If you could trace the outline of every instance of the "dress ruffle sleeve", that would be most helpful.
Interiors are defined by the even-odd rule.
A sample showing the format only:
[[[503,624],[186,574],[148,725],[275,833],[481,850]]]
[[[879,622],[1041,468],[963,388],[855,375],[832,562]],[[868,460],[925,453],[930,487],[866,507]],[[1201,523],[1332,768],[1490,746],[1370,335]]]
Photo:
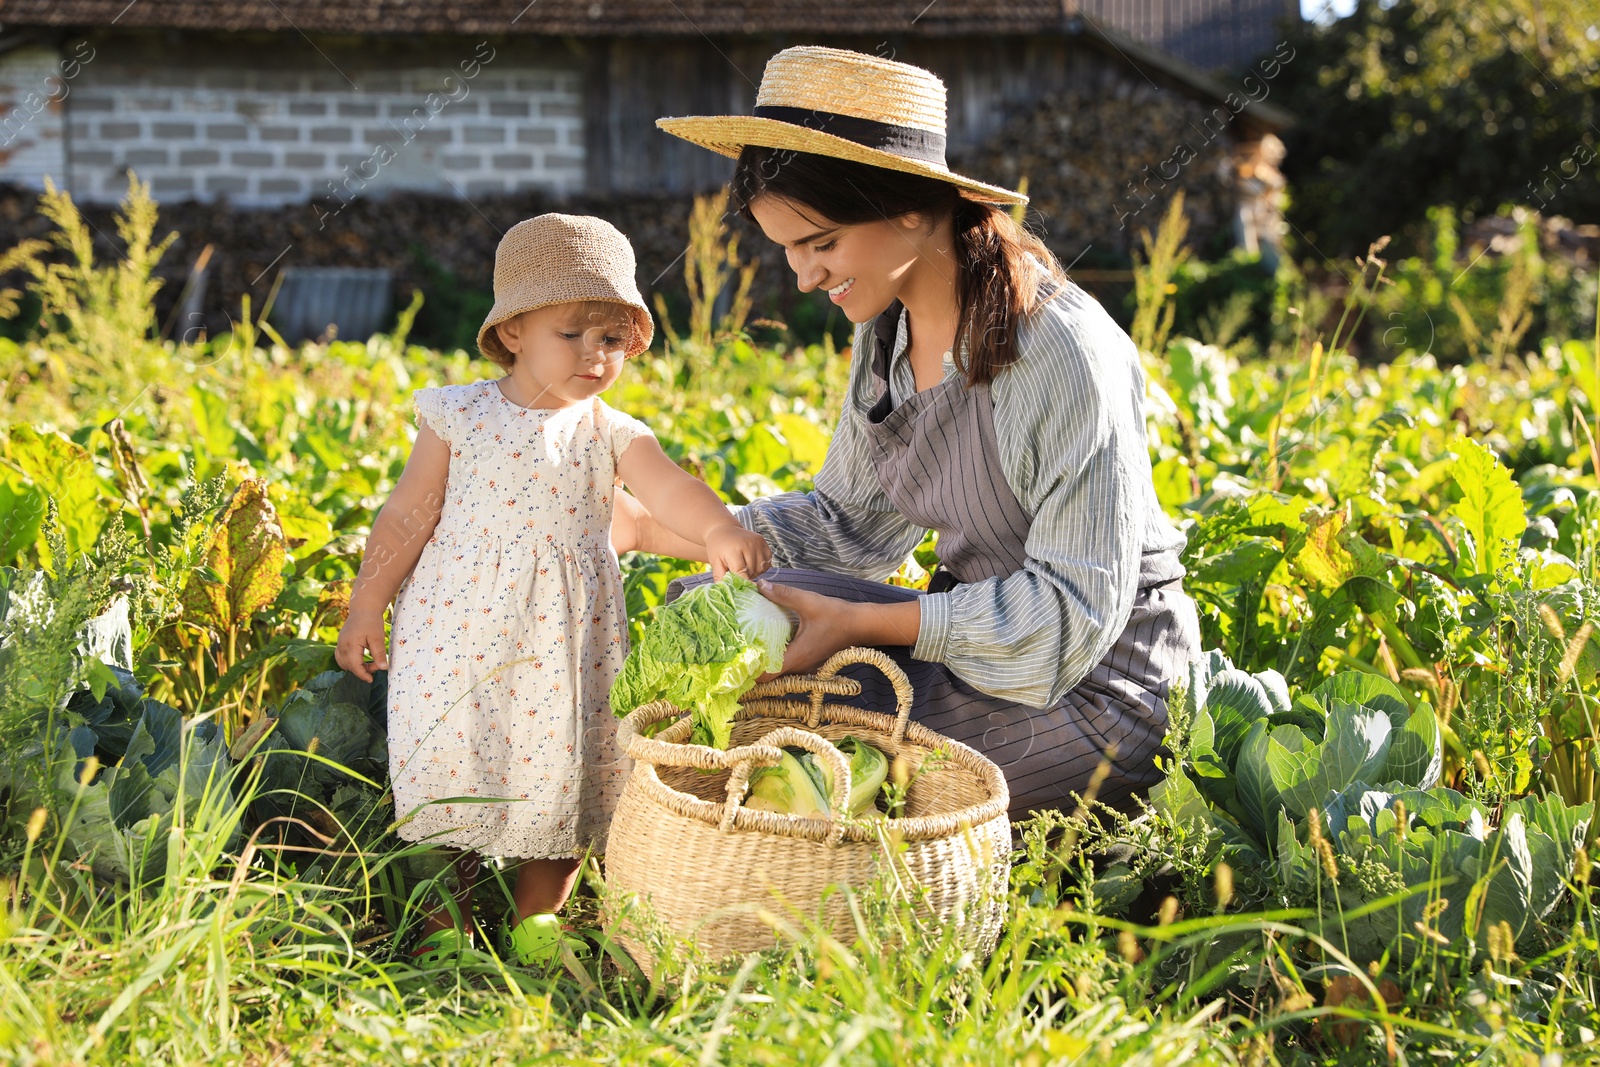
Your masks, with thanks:
[[[646,423],[634,417],[602,403],[600,409],[610,441],[614,465],[619,461],[631,443],[641,436],[655,437],[654,433]]]
[[[451,416],[451,405],[443,387],[429,387],[414,391],[413,397],[415,422],[419,429],[426,426],[448,445],[454,445],[455,436]]]

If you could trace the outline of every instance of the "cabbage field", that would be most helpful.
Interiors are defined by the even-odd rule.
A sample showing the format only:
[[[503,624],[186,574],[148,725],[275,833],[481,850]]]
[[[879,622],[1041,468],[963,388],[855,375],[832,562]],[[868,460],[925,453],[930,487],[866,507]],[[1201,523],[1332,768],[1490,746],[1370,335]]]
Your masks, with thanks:
[[[1595,337],[1532,336],[1514,277],[1463,362],[1445,363],[1413,337],[1383,362],[1359,363],[1350,347],[1372,309],[1389,307],[1381,258],[1341,265],[1351,282],[1325,317],[1311,292],[1274,312],[1277,332],[1262,352],[1188,337],[1167,312],[1183,225],[1174,213],[1140,259],[1133,335],[1146,355],[1151,459],[1161,502],[1188,533],[1186,586],[1201,607],[1206,652],[1172,695],[1165,777],[1138,819],[1086,803],[1017,826],[1005,932],[993,956],[975,959],[916,917],[914,888],[885,882],[856,895],[848,937],[772,901],[779,948],[728,961],[704,960],[692,941],[661,941],[664,962],[651,981],[598,928],[603,865],[592,860],[565,917],[586,948],[547,970],[518,968],[484,940],[458,963],[423,969],[405,953],[443,867],[436,853],[398,840],[387,789],[383,688],[336,670],[332,650],[369,528],[409,454],[412,390],[491,376],[484,362],[406,343],[412,306],[389,335],[288,347],[248,305],[228,335],[162,341],[152,309],[155,207],[134,193],[124,207],[121,258],[98,262],[69,199],[45,198],[59,241],[8,255],[45,316],[24,342],[0,341],[0,1052],[5,1063],[1235,1064],[1591,1062],[1600,1021],[1600,931],[1591,869],[1600,705],[1600,364]],[[606,400],[650,423],[671,455],[733,502],[809,485],[838,412],[846,365],[830,340],[803,346],[703,318],[629,366]],[[623,559],[634,630],[687,565],[633,554]],[[477,922],[496,932],[510,898],[491,884],[479,891]],[[930,537],[894,580],[917,586],[938,552]],[[0,313],[16,315],[24,292],[0,293]]]

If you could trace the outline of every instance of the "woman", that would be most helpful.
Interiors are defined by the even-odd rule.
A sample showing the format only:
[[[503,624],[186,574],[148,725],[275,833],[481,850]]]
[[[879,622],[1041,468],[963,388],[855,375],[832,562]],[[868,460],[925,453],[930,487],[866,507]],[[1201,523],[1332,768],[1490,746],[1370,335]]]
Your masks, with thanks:
[[[1143,378],[1134,345],[1097,302],[1068,280],[1052,254],[997,204],[1026,203],[1026,196],[952,173],[944,162],[944,84],[927,70],[850,51],[798,46],[778,53],[766,66],[753,115],[660,119],[659,127],[738,160],[732,181],[733,207],[784,248],[801,290],[824,289],[857,326],[845,409],[811,493],[786,492],[736,509],[740,524],[767,537],[779,567],[762,591],[800,617],[783,671],[808,671],[848,645],[880,646],[897,659],[916,688],[916,719],[987,754],[1007,775],[1013,816],[1065,803],[1088,789],[1104,754],[1111,759],[1097,799],[1118,805],[1159,778],[1152,760],[1164,734],[1166,689],[1200,647],[1196,609],[1181,587],[1183,537],[1164,516],[1155,497],[1143,427]],[[882,584],[930,529],[937,529],[940,563],[926,594]],[[846,672],[864,684],[861,705],[892,708],[893,692],[877,672],[864,666]],[[674,583],[669,598],[707,575]]]

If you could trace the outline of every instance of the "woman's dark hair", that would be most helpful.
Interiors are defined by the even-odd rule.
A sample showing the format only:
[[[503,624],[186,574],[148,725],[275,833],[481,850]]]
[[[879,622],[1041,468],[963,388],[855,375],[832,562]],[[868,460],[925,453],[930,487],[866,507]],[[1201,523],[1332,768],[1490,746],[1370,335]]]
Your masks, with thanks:
[[[890,220],[915,211],[934,223],[951,218],[956,241],[958,315],[956,361],[969,386],[991,382],[998,371],[1019,359],[1012,326],[1018,318],[1032,313],[1040,303],[1034,267],[1027,261],[1027,252],[1040,258],[1058,285],[1068,279],[1059,262],[1038,237],[1019,226],[1005,208],[964,198],[952,182],[813,153],[748,145],[741,150],[731,182],[730,208],[754,224],[751,204],[763,195],[776,195],[822,217],[811,221],[846,225]],[[962,361],[960,339],[967,339],[968,359]]]

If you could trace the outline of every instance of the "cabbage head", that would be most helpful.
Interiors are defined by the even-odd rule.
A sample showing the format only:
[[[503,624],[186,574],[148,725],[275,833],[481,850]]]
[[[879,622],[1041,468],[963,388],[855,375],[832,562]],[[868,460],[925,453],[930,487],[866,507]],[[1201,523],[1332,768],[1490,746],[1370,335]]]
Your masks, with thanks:
[[[666,700],[693,713],[693,742],[724,749],[729,746],[732,719],[738,708],[738,698],[751,688],[759,674],[780,671],[790,634],[789,618],[784,611],[759,594],[754,582],[731,572],[721,580],[694,587],[672,602],[661,605],[627,658],[610,691],[611,706],[619,717],[653,701]]]
[[[785,745],[780,763],[776,766],[760,768],[749,776],[750,797],[745,806],[760,810],[825,818],[831,815],[834,782],[830,765],[805,748]],[[848,804],[848,816],[856,819],[871,810],[888,774],[888,759],[880,750],[851,734],[834,744],[849,761],[852,786]]]
[[[826,780],[812,754],[803,748],[785,746],[778,766],[759,768],[749,777],[750,795],[744,806],[757,810],[819,818],[829,818],[830,810]]]

